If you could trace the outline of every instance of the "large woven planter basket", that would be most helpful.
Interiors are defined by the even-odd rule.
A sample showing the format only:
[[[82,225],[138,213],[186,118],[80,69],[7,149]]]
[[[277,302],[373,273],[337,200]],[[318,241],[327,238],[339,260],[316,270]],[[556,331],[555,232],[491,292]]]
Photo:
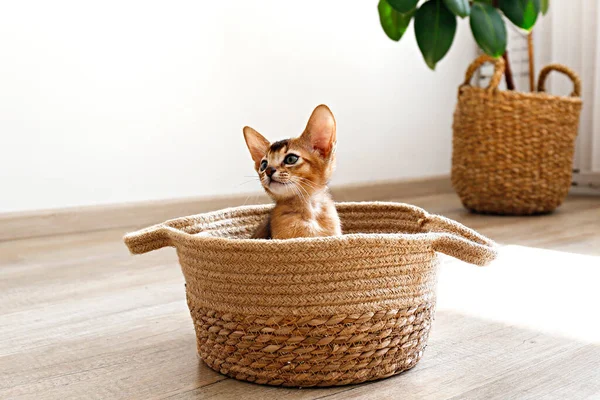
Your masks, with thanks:
[[[563,202],[571,185],[574,145],[577,133],[582,102],[580,98],[581,84],[576,74],[566,67],[557,64],[549,65],[540,72],[537,93],[522,93],[514,91],[499,91],[498,86],[504,72],[504,60],[481,56],[470,65],[467,71],[464,84],[459,88],[458,102],[454,115],[453,131],[452,184],[465,207],[476,212],[513,215],[523,215],[551,212]],[[544,93],[546,76],[553,70],[564,73],[573,81],[574,89],[571,96],[554,96]],[[469,83],[474,73],[483,63],[494,62],[495,71],[487,88],[472,87]]]
[[[197,336],[197,350],[203,361],[214,370],[234,378],[262,384],[305,387],[353,384],[391,376],[411,368],[420,360],[426,345],[434,312],[437,262],[436,250],[477,265],[484,265],[495,257],[495,244],[488,239],[452,220],[430,214],[414,206],[391,203],[337,203],[345,234],[337,237],[266,240],[248,239],[255,228],[266,216],[272,206],[247,206],[172,220],[125,236],[124,240],[132,253],[138,254],[168,246],[176,247],[186,284],[187,299]]]

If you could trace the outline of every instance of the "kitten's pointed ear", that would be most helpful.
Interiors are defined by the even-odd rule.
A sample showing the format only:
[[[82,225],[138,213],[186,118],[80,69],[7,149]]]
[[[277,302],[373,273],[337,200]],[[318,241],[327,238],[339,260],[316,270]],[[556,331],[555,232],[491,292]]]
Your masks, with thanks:
[[[266,154],[270,144],[268,140],[266,139],[259,133],[251,127],[247,126],[243,128],[244,137],[248,148],[253,159],[255,163],[259,163]]]
[[[314,110],[309,120],[305,131],[302,135],[302,137],[307,139],[314,149],[318,150],[323,157],[328,158],[331,154],[336,142],[336,123],[332,111],[325,105],[319,105]]]

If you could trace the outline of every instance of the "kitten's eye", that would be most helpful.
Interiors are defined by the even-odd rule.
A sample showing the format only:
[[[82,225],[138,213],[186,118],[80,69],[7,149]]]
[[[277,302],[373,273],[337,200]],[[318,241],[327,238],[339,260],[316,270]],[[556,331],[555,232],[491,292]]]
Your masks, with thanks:
[[[267,160],[263,160],[260,165],[260,169],[261,173],[263,171],[267,168],[268,164]]]
[[[285,157],[284,162],[284,163],[289,165],[294,164],[298,161],[299,157],[297,155],[291,154],[289,154]]]

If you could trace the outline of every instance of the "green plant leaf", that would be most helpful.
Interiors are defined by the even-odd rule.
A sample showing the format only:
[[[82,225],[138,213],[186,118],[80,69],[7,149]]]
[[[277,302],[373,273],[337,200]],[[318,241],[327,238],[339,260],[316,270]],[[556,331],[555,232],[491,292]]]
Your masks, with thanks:
[[[540,0],[501,0],[499,4],[502,11],[507,18],[518,27],[519,27],[528,31],[532,29],[535,24],[538,15],[540,11]]]
[[[462,18],[469,16],[470,12],[470,6],[468,0],[444,0],[444,3],[449,10],[454,14]]]
[[[470,24],[473,35],[480,48],[487,54],[493,57],[498,57],[504,53],[506,49],[507,39],[506,28],[501,15],[494,7],[486,4],[477,2],[472,5],[470,17]]]
[[[541,0],[541,11],[543,15],[546,15],[548,11],[549,7],[549,1],[551,0]]]
[[[426,63],[434,71],[437,62],[443,58],[450,48],[455,35],[457,24],[456,18],[444,4],[441,0],[429,0],[417,10],[415,17],[415,32],[418,45]]]
[[[415,10],[413,12],[406,14],[402,14],[393,9],[386,0],[380,0],[378,7],[379,16],[381,25],[384,31],[389,38],[398,42],[405,32],[414,14]]]
[[[404,14],[411,13],[416,7],[419,0],[387,0],[387,1],[391,6],[393,9],[402,14]]]

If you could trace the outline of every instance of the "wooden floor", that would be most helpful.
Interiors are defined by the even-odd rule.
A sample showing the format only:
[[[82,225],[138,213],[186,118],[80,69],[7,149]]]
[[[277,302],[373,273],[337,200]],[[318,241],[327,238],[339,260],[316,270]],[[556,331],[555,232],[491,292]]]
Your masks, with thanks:
[[[207,368],[196,356],[195,335],[184,298],[183,280],[172,248],[140,256],[130,256],[120,239],[127,229],[109,230],[0,242],[0,399],[129,398],[272,399],[376,399],[387,398],[420,399],[501,399],[555,398],[559,399],[600,398],[600,295],[600,197],[571,197],[555,214],[535,217],[497,217],[468,214],[453,193],[432,188],[384,196],[379,199],[409,202],[465,223],[503,244],[526,246],[506,246],[498,263],[482,270],[445,257],[439,284],[438,312],[425,356],[412,371],[381,381],[355,386],[320,389],[286,389],[260,386],[231,380]]]

